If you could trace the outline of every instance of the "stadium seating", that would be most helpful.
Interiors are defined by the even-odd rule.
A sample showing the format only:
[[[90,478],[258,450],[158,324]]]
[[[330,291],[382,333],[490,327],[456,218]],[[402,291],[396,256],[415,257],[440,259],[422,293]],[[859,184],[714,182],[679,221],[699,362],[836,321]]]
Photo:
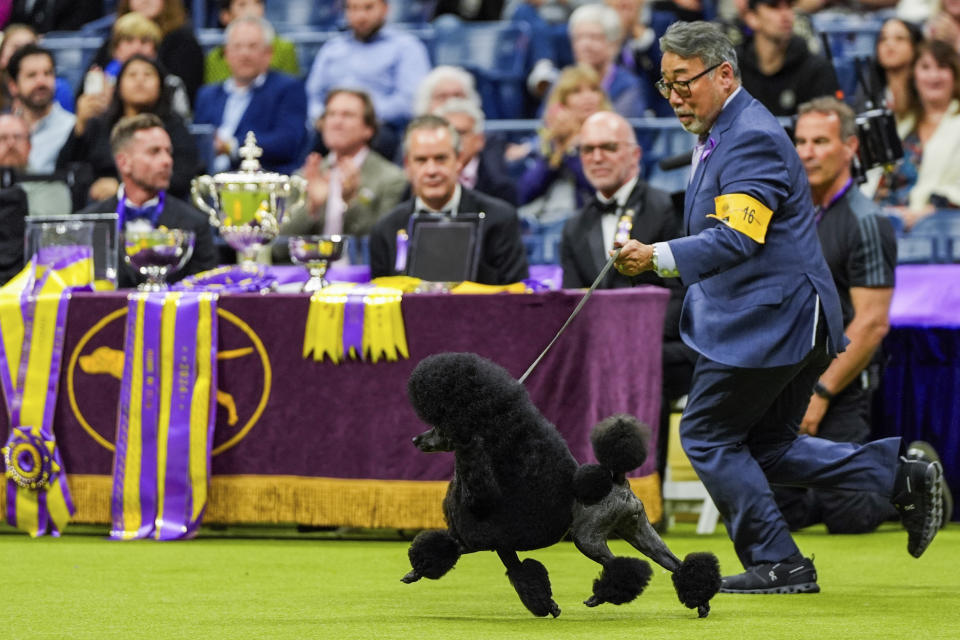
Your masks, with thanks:
[[[530,41],[529,29],[526,24],[501,22],[479,23],[464,22],[452,15],[443,15],[432,22],[433,38],[427,44],[431,51],[431,56],[435,65],[452,65],[464,67],[475,76],[487,118],[517,118],[522,116],[525,91],[525,72],[524,65]]]

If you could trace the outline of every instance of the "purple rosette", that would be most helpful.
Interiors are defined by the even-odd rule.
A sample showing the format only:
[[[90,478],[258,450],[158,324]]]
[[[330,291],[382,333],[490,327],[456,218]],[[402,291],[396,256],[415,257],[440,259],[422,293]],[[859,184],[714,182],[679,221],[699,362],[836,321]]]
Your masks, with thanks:
[[[48,485],[54,470],[53,465],[53,457],[44,439],[27,426],[13,429],[6,445],[3,449],[4,460],[6,467],[6,475],[21,488],[33,490],[45,489]]]

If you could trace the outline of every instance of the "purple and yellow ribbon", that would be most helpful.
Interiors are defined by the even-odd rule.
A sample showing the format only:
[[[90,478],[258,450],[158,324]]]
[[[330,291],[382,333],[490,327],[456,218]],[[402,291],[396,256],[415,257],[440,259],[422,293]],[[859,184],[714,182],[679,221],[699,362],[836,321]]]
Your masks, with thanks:
[[[210,457],[216,407],[216,295],[212,293],[163,292],[148,294],[134,294],[129,297],[123,375],[118,418],[112,501],[112,538],[123,540],[143,538],[170,540],[193,537],[199,527],[206,504],[210,473]]]
[[[402,290],[370,284],[337,283],[315,293],[311,296],[304,338],[303,357],[321,361],[326,357],[336,365],[348,358],[366,360],[375,363],[382,359],[392,361],[409,356],[401,307]]]
[[[90,247],[76,246],[42,248],[26,268],[0,289],[0,384],[6,404],[11,428],[6,445],[2,449],[6,477],[7,521],[34,537],[48,533],[57,536],[66,526],[74,511],[63,463],[53,433],[53,420],[57,397],[67,312],[71,291],[93,289],[93,259]]]

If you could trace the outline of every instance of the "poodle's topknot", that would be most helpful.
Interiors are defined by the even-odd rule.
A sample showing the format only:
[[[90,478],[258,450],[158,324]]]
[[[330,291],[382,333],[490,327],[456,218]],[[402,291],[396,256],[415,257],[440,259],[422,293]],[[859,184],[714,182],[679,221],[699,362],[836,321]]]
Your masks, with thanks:
[[[651,434],[649,427],[630,415],[618,414],[606,418],[594,427],[590,437],[594,452],[599,462],[614,473],[625,473],[637,468],[644,462],[648,453],[648,445]]]

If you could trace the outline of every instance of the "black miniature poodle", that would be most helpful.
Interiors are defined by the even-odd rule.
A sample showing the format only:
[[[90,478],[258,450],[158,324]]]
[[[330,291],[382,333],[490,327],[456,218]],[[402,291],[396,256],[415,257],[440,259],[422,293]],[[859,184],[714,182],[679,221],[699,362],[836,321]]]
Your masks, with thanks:
[[[609,534],[616,534],[672,573],[680,602],[706,617],[710,600],[720,587],[720,573],[716,557],[708,553],[692,553],[682,562],[670,551],[648,521],[642,503],[631,490],[625,475],[646,459],[649,429],[630,416],[613,416],[596,425],[590,437],[599,464],[579,465],[556,429],[532,404],[524,387],[503,368],[472,353],[446,353],[427,357],[414,369],[408,384],[409,398],[419,417],[434,428],[413,438],[414,444],[424,452],[454,451],[455,472],[442,506],[449,529],[422,532],[413,540],[409,552],[412,570],[401,579],[408,584],[424,577],[437,580],[454,566],[461,554],[484,550],[496,551],[507,570],[507,575],[524,605],[536,616],[559,615],[560,609],[553,600],[548,573],[543,565],[530,557],[521,562],[516,552],[547,547],[561,540],[568,530],[580,551],[604,567],[586,604],[593,607],[605,602],[621,605],[636,598],[648,584],[652,569],[642,559],[614,556],[605,543]]]

